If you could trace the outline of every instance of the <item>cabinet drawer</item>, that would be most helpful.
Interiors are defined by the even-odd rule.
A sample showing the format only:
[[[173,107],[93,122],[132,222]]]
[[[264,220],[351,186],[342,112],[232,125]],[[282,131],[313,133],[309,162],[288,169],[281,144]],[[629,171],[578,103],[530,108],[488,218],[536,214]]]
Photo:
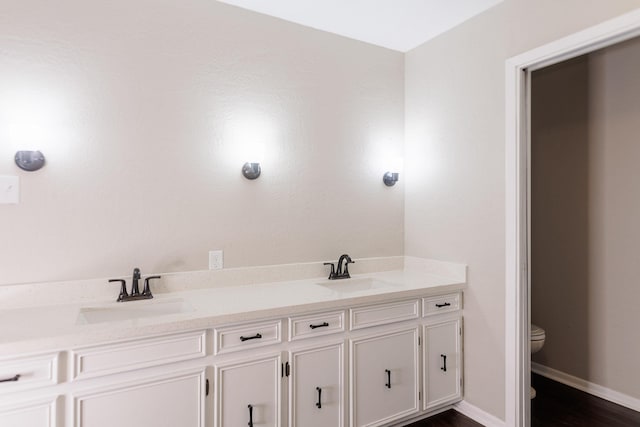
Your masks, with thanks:
[[[194,332],[141,340],[83,348],[73,351],[73,361],[74,367],[72,371],[74,379],[80,379],[130,371],[170,363],[198,358],[206,356],[206,333],[202,331]]]
[[[417,319],[419,316],[418,310],[419,304],[418,300],[400,302],[373,306],[368,306],[356,308],[350,310],[350,326],[352,330],[381,325],[413,319]]]
[[[305,316],[301,316],[289,318],[289,338],[291,341],[336,333],[345,331],[344,320],[344,310],[338,312],[324,313]]]
[[[281,320],[273,320],[275,321],[259,322],[241,325],[234,325],[215,329],[215,335],[214,354],[222,354],[280,343],[282,341],[281,334]]]
[[[0,393],[20,391],[38,387],[56,384],[58,380],[59,353],[50,353],[42,355],[13,359],[0,360]]]
[[[454,293],[445,295],[423,298],[423,317],[460,310],[461,293]]]

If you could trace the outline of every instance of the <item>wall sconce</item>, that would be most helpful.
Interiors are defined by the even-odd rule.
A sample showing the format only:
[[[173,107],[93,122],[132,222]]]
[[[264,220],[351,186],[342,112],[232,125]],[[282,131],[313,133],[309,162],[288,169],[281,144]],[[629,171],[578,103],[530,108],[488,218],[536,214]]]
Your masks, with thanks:
[[[383,176],[383,181],[386,186],[394,186],[399,179],[399,173],[395,172],[391,172],[387,171]]]
[[[40,169],[44,166],[45,162],[45,158],[43,154],[39,151],[18,151],[15,156],[15,162],[18,167],[23,170],[28,171],[36,171]]]
[[[261,172],[261,168],[260,163],[257,163],[247,162],[243,165],[242,169],[242,173],[245,178],[250,180],[254,180],[258,178],[260,176]]]

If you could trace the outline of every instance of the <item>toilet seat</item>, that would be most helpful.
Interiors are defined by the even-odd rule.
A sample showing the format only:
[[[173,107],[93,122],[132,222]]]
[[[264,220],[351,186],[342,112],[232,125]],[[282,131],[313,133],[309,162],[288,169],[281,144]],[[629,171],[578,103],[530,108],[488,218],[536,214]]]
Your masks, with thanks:
[[[546,337],[546,335],[545,330],[536,325],[532,324],[531,323],[530,340],[533,341],[544,341]]]

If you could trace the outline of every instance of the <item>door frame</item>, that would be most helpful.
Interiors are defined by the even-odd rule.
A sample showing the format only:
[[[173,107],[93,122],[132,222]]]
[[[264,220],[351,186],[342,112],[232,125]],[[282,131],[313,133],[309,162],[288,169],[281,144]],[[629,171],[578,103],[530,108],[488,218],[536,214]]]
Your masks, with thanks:
[[[531,72],[629,39],[640,35],[640,8],[623,15],[506,60],[506,80],[505,100],[506,126],[505,143],[505,204],[505,287],[505,422],[508,427],[529,427],[530,421],[530,303],[530,135],[529,127],[530,115],[530,80]]]

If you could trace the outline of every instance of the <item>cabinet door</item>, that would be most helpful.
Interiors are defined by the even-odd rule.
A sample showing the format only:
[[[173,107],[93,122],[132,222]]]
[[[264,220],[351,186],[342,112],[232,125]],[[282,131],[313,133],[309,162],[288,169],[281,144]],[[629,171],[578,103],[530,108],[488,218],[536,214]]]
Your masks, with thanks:
[[[344,366],[343,343],[339,343],[306,350],[294,351],[290,353],[291,369],[289,385],[289,427],[342,427],[344,423]]]
[[[395,332],[382,333],[369,337],[351,340],[351,426],[377,426],[386,424],[392,421],[418,412],[418,327]]]
[[[30,402],[6,407],[4,406],[0,407],[0,426],[5,427],[56,427],[56,419],[55,400],[47,400],[45,401]]]
[[[425,409],[430,409],[442,405],[454,402],[461,399],[461,318],[430,324],[424,327],[425,344],[424,349],[424,371]]]
[[[204,370],[141,382],[115,388],[111,388],[76,397],[75,401],[76,427],[138,427],[143,426],[166,427],[204,427],[205,374]]]
[[[216,384],[215,427],[236,427],[240,426],[257,427],[280,427],[280,411],[281,399],[280,374],[281,358],[279,354],[274,356],[216,366]]]

